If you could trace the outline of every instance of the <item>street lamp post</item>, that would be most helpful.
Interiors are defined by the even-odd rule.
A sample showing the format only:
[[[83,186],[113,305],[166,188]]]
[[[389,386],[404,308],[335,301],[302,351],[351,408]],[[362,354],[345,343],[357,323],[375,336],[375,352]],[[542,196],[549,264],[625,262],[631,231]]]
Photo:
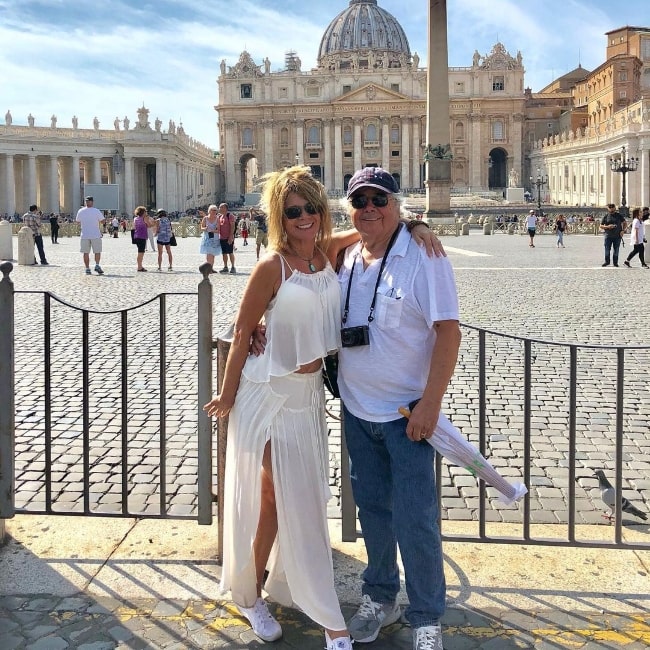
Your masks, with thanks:
[[[543,216],[541,205],[541,188],[548,183],[548,177],[541,174],[540,168],[537,168],[537,176],[535,180],[531,175],[530,180],[531,186],[536,187],[537,189],[537,195],[538,215],[539,217]]]
[[[622,175],[622,181],[621,202],[619,211],[623,217],[627,219],[629,215],[629,210],[626,203],[626,173],[637,171],[638,159],[633,157],[628,157],[626,153],[626,147],[623,145],[620,157],[618,158],[610,158],[610,168],[612,172],[621,173]]]

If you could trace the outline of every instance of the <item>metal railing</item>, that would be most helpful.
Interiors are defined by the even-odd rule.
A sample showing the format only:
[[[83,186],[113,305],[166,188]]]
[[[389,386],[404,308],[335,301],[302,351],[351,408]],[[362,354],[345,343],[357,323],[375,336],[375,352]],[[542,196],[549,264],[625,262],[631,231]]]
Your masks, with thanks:
[[[472,405],[470,416],[457,414],[455,425],[469,431],[469,440],[508,477],[522,481],[530,490],[517,507],[500,510],[496,492],[479,480],[478,491],[460,480],[457,471],[436,454],[437,491],[444,540],[539,545],[650,549],[650,540],[637,542],[623,539],[622,501],[617,500],[613,513],[612,539],[586,539],[579,525],[601,523],[604,507],[594,470],[605,469],[616,490],[650,515],[650,496],[637,461],[627,464],[623,458],[642,460],[650,444],[650,430],[633,434],[635,421],[648,422],[641,400],[632,398],[647,389],[650,346],[608,346],[555,342],[521,337],[463,324],[464,338],[458,365],[464,369],[450,384],[448,403],[442,409],[451,417],[455,399]],[[444,522],[449,516],[442,490],[458,494],[471,518],[476,532],[462,535],[445,535]],[[342,476],[341,501],[343,541],[353,541],[362,534],[357,528],[356,512],[347,471]],[[488,532],[493,522],[507,522],[521,528],[519,535],[505,536]],[[553,523],[557,534],[551,539],[535,536],[535,523]],[[625,366],[628,359],[645,375],[641,382],[626,377]],[[555,421],[535,405],[543,400],[563,415]],[[342,435],[342,461],[347,459],[346,436]],[[650,530],[645,522],[634,520],[641,532]],[[537,493],[547,490],[553,493],[546,500]],[[547,428],[536,431],[537,421],[541,419]],[[605,433],[596,435],[603,422],[607,422]],[[552,472],[539,472],[548,466]]]
[[[208,402],[212,393],[212,287],[208,278],[212,267],[204,263],[198,292],[167,292],[129,308],[102,311],[77,307],[46,291],[15,291],[10,276],[13,265],[7,261],[0,266],[3,276],[0,282],[0,420],[0,518],[12,518],[16,513],[31,514],[193,519],[204,525],[212,523],[212,421],[196,406]],[[16,331],[14,320],[17,300],[24,301],[21,312],[31,315],[24,331]],[[196,480],[196,499],[189,505],[185,489]],[[181,405],[176,394],[192,391],[197,397]],[[16,391],[31,398],[28,404],[15,403]],[[19,450],[23,457],[19,477],[15,465]],[[185,368],[183,377],[177,379],[178,369]],[[199,317],[188,321],[187,312]]]

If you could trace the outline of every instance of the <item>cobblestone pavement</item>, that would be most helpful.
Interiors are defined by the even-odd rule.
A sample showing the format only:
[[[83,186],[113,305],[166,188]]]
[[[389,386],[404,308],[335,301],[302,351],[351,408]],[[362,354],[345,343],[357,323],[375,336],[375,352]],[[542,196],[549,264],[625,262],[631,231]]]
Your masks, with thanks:
[[[167,505],[172,514],[190,514],[194,508],[196,404],[196,289],[200,278],[198,240],[179,240],[172,272],[156,273],[153,252],[144,256],[149,273],[135,273],[135,250],[127,237],[104,240],[103,276],[84,276],[76,239],[63,239],[58,246],[45,244],[50,267],[15,267],[11,275],[16,291],[51,291],[70,304],[97,311],[135,308],[126,315],[128,341],[137,342],[137,351],[129,356],[128,459],[129,509],[133,512],[155,512],[161,500],[150,478],[159,476],[161,452],[157,437],[162,420],[166,426]],[[649,279],[642,268],[602,268],[602,242],[597,236],[566,237],[566,249],[557,249],[551,235],[537,237],[535,249],[528,248],[526,236],[484,235],[473,229],[470,236],[444,240],[456,272],[464,327],[463,351],[444,408],[473,443],[478,441],[478,385],[474,325],[509,334],[566,343],[646,345],[645,329]],[[40,593],[0,597],[0,650],[34,650],[134,648],[261,648],[227,600],[95,597],[82,593],[68,598]],[[647,593],[624,596],[630,603],[595,613],[588,607],[546,608],[540,595],[521,610],[496,597],[493,607],[471,608],[452,602],[443,621],[446,650],[484,650],[584,648],[647,648],[650,644]],[[564,522],[567,511],[568,418],[566,348],[534,344],[532,442],[531,518],[533,522]],[[122,504],[120,463],[122,424],[120,389],[121,315],[88,314],[91,349],[89,391],[91,404],[90,505],[94,512],[118,512]],[[29,509],[42,508],[44,495],[44,356],[42,295],[21,293],[16,296],[17,505]],[[80,357],[81,316],[58,303],[53,309],[51,337],[53,473],[56,510],[71,511],[82,509]],[[592,469],[603,466],[612,472],[614,457],[614,354],[595,349],[580,350],[577,455],[582,468],[576,494],[579,523],[603,523]],[[509,477],[522,476],[523,376],[520,341],[488,336],[487,375],[487,439],[490,461]],[[648,351],[627,353],[624,413],[624,488],[639,507],[650,510]],[[238,240],[237,275],[213,275],[215,335],[229,322],[255,260],[254,246],[243,247]],[[448,520],[475,519],[478,497],[475,481],[465,472],[444,463],[442,475],[443,517]],[[311,650],[324,647],[321,633],[296,610],[278,609],[286,637],[271,647]],[[167,343],[165,409],[160,415],[160,304],[152,299],[167,291]],[[410,648],[411,629],[398,623],[386,630],[372,647],[378,650]],[[340,479],[340,429],[336,420],[330,417],[332,486]],[[519,507],[502,507],[491,495],[487,513],[488,521],[521,521]],[[150,298],[147,307],[134,308]],[[594,596],[585,594],[585,606]]]

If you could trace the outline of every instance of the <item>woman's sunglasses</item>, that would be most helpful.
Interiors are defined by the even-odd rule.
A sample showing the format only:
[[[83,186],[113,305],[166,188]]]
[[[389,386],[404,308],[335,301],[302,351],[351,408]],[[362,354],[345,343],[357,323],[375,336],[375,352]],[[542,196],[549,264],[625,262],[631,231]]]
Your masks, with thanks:
[[[284,208],[284,215],[287,219],[292,220],[300,218],[303,212],[309,215],[313,215],[318,214],[318,210],[310,203],[307,203],[302,206],[292,206]]]
[[[353,208],[358,209],[364,209],[370,200],[375,207],[384,207],[388,204],[389,196],[385,194],[377,194],[370,197],[363,195],[354,196],[350,198],[350,202]]]

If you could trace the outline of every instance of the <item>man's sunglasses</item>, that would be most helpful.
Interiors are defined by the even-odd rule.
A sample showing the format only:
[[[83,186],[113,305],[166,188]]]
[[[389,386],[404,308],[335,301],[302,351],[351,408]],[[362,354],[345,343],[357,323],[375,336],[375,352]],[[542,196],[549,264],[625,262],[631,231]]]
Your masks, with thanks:
[[[307,203],[302,206],[292,206],[284,208],[284,215],[287,219],[292,220],[300,218],[303,212],[309,215],[313,215],[318,214],[318,210],[310,203]]]
[[[370,200],[375,207],[384,207],[388,204],[389,196],[385,194],[377,194],[370,197],[363,195],[354,196],[350,198],[350,202],[353,208],[358,209],[364,209]]]

